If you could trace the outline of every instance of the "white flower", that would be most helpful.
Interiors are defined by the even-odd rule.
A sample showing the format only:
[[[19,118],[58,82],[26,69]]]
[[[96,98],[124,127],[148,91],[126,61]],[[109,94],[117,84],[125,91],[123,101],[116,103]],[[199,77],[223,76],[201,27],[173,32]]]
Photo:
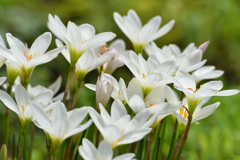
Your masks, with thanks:
[[[75,74],[76,72],[77,77],[83,79],[86,75],[86,74],[100,66],[107,62],[111,59],[113,55],[113,51],[111,50],[107,52],[102,55],[99,55],[96,49],[90,49],[86,51],[82,54],[82,55],[78,60],[76,64],[76,69]],[[68,48],[62,51],[62,52],[64,56],[70,64],[70,53]],[[63,46],[63,44],[58,40],[56,40],[57,47],[58,46]]]
[[[7,39],[10,47],[10,51],[6,48],[5,48],[0,45],[0,54],[9,60],[16,62],[19,66],[21,68],[22,72],[29,70],[31,70],[36,66],[40,64],[46,63],[50,61],[57,56],[57,54],[64,48],[62,47],[58,48],[45,53],[49,46],[51,42],[51,33],[47,32],[37,38],[32,45],[30,49],[21,42],[21,41],[14,37],[9,33],[7,33]]]
[[[167,102],[163,102],[165,101],[165,85],[159,86],[153,89],[148,95],[144,97],[144,95],[141,84],[139,82],[136,78],[133,78],[129,83],[128,88],[126,88],[126,86],[123,80],[121,78],[120,81],[120,89],[122,94],[129,106],[134,112],[134,113],[138,113],[141,111],[145,109],[149,110],[150,116],[152,116],[157,113],[159,116],[162,115],[166,116],[167,115],[180,108],[179,104],[174,106],[173,105],[169,105]]]
[[[139,113],[131,120],[130,119],[130,115],[128,115],[126,110],[123,104],[119,100],[115,100],[112,105],[111,110],[111,117],[108,113],[104,107],[100,104],[100,108],[101,114],[100,116],[93,108],[89,108],[89,113],[93,121],[103,136],[105,140],[109,142],[112,146],[112,148],[114,148],[118,146],[123,144],[127,144],[135,142],[141,139],[151,131],[151,128],[149,128],[156,120],[158,115],[154,115],[149,121],[147,121],[149,117],[150,114],[148,110],[144,110]]]
[[[126,52],[126,47],[125,43],[122,39],[118,39],[116,40],[110,44],[110,46],[106,49],[113,49],[114,54],[111,60],[103,65],[103,72],[106,73],[111,74],[118,68],[123,66],[124,64],[119,56],[121,54],[126,54],[127,50]],[[101,46],[105,48],[104,46],[107,46],[105,45],[103,46]],[[101,50],[100,51],[103,49],[101,47]]]
[[[124,105],[126,102],[124,98],[121,93],[118,81],[112,76],[108,74],[102,73],[101,76],[102,80],[106,83],[105,84],[109,83],[113,85],[113,87],[114,87],[112,91],[111,96],[114,99],[119,99]],[[96,85],[90,84],[85,84],[86,87],[92,90],[96,91]]]
[[[116,36],[114,33],[110,32],[106,32],[95,35],[95,31],[94,27],[88,24],[83,24],[78,27],[76,24],[70,21],[68,22],[67,29],[65,26],[61,21],[58,16],[53,17],[50,13],[48,17],[49,18],[48,25],[49,29],[61,40],[66,44],[70,52],[70,64],[75,65],[81,55],[87,50],[105,43],[106,42],[111,40]]]
[[[161,49],[157,47],[157,45],[153,42],[152,41],[151,45],[146,46],[146,49],[145,49],[147,53],[150,57],[149,58],[154,60],[159,64],[163,63],[167,61],[172,60],[174,61],[176,66],[178,67],[178,71],[192,72],[193,71],[203,66],[206,62],[206,60],[202,60],[203,51],[206,51],[195,47],[194,43],[189,44],[182,53],[181,51],[177,45],[173,44],[169,45],[170,46],[165,46]],[[203,48],[203,44],[199,47]],[[204,44],[207,43],[206,41]]]
[[[111,83],[113,82],[109,82],[105,80],[104,80],[103,76],[103,72],[100,77],[99,76],[97,81],[96,88],[96,101],[98,107],[99,103],[103,104],[102,105],[106,107],[107,104],[111,96],[112,92],[114,88],[113,84]]]
[[[217,102],[213,104],[203,107],[202,107],[206,101],[202,100],[204,101],[201,101],[194,111],[192,116],[192,120],[191,123],[196,123],[196,122],[209,116],[217,109],[220,104],[220,102]],[[188,105],[187,100],[185,97],[182,102],[183,107],[175,112],[173,112],[176,118],[181,122],[185,124],[187,124],[188,120]]]
[[[0,55],[0,66],[1,68],[4,63],[5,63],[6,59],[5,57]],[[0,44],[3,48],[7,48],[6,47],[5,43],[1,35],[0,36]]]
[[[129,10],[127,16],[123,16],[123,17],[118,13],[114,12],[114,19],[117,24],[119,27],[123,32],[131,41],[132,42],[136,52],[138,53],[142,52],[142,51],[146,45],[155,40],[161,37],[167,33],[171,30],[175,22],[174,20],[170,21],[170,22],[159,29],[161,22],[161,18],[160,16],[156,16],[151,19],[148,23],[143,26],[142,25],[141,21],[135,11],[131,10]]]
[[[67,138],[84,130],[90,126],[92,122],[91,120],[82,125],[79,124],[84,120],[84,119],[88,113],[88,111],[87,107],[82,107],[78,109],[70,110],[72,111],[67,112],[65,105],[61,102],[60,103],[59,101],[52,104],[51,105],[52,111],[50,115],[47,115],[46,111],[41,107],[37,104],[33,102],[30,102],[30,106],[34,113],[34,118],[37,123],[37,126],[45,131],[50,138],[51,139],[54,150],[54,152],[58,152],[57,151],[63,141]]]
[[[137,55],[136,56],[136,52],[130,51],[128,57],[121,55],[122,60],[125,64],[139,81],[143,88],[145,97],[152,89],[153,89],[158,86],[166,84],[171,82],[169,80],[163,77],[162,73],[164,73],[170,76],[172,76],[176,73],[177,69],[178,68],[174,65],[174,61],[167,61],[161,64],[157,64],[155,60],[149,59],[147,61],[143,58],[141,54]]]
[[[223,75],[224,71],[220,70],[215,70],[215,66],[204,66],[200,68],[192,73],[193,78],[194,78],[196,83],[198,83],[203,80],[210,79],[218,78],[219,77]]]
[[[7,77],[1,77],[0,80],[0,86],[6,81]]]
[[[9,95],[5,92],[0,90],[0,100],[10,109],[17,114],[21,122],[23,129],[26,129],[28,125],[31,121],[33,119],[33,115],[32,110],[29,106],[31,99],[28,92],[21,86],[23,85],[18,84],[16,87],[15,96],[17,104],[13,99],[12,99],[10,95]],[[34,98],[32,101],[45,107],[50,101],[52,97],[52,92],[53,91],[50,90],[42,92],[35,97]]]
[[[220,81],[211,81],[201,85],[199,89],[196,88],[196,83],[193,77],[187,73],[185,72],[181,72],[182,75],[175,76],[174,85],[174,87],[178,90],[182,91],[186,95],[188,102],[189,109],[189,113],[192,117],[192,115],[195,109],[203,99],[208,97],[215,96],[230,96],[239,93],[239,90],[230,90],[218,91],[222,89],[223,85],[224,84]]]
[[[98,149],[87,139],[85,137],[82,142],[82,146],[81,147],[80,145],[78,149],[80,154],[84,159],[85,160],[133,160],[131,159],[135,156],[134,153],[128,153],[118,156],[114,158],[113,157],[113,151],[111,146],[108,142],[104,140],[99,144]]]

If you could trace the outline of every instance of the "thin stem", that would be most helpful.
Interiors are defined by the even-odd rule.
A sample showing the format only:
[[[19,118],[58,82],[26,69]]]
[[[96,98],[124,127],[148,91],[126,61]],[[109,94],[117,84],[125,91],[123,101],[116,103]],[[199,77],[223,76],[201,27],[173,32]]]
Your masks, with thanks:
[[[73,140],[73,136],[72,136],[67,150],[65,151],[64,158],[62,159],[67,160],[68,156],[72,146]]]
[[[78,154],[78,152],[77,154],[79,144],[82,140],[85,135],[87,130],[84,130],[81,135],[81,136],[78,141],[75,147],[73,157],[72,159],[75,160],[77,160]],[[88,118],[89,118],[89,117],[88,116]]]
[[[75,108],[76,106],[77,101],[82,89],[84,82],[85,81],[81,81],[80,83],[79,81],[77,87],[78,85],[77,90],[77,91],[75,95],[73,100],[72,105],[71,105],[69,110],[71,110]]]
[[[133,153],[134,153],[136,146],[137,142],[133,142],[135,143],[132,143],[130,152]]]
[[[160,160],[162,155],[161,152],[162,154],[162,148],[164,140],[166,128],[167,117],[165,118],[164,119],[162,123],[163,127],[160,133],[160,142],[158,150],[158,157],[157,155],[158,159],[159,160]]]
[[[28,154],[28,158],[31,160],[33,147],[34,143],[35,127],[36,126],[32,124],[31,137],[30,141],[30,145]]]
[[[51,148],[46,139],[46,144],[47,152],[47,156],[48,160],[51,160]]]
[[[147,139],[147,160],[150,160],[151,156],[151,141],[150,134],[148,134]]]
[[[100,136],[100,132],[97,128],[96,141],[95,146],[98,147],[99,143]]]
[[[184,146],[186,142],[190,127],[192,119],[192,117],[188,116],[188,122],[183,136],[182,137],[182,138],[176,146],[175,149],[173,157],[173,160],[178,159],[176,160],[180,159],[181,154],[183,150]]]
[[[5,128],[4,143],[7,147],[8,146],[8,142],[9,128],[9,123],[10,109],[8,108],[6,108],[5,121]],[[9,85],[7,89],[7,93],[10,95],[11,95],[12,85]]]
[[[10,112],[9,108],[6,108],[5,121],[5,130],[4,141],[4,145],[5,143],[7,147],[8,145],[8,139],[9,125],[9,118]]]
[[[18,160],[21,160],[23,151],[24,145],[26,134],[26,132],[24,131],[20,132],[22,133],[21,136],[22,134],[21,139],[20,151],[19,149],[20,152],[19,153]]]
[[[15,142],[15,133],[13,136],[13,140],[12,144],[13,148],[12,153],[12,160],[16,159],[15,158],[15,147],[16,149]]]
[[[167,160],[171,160],[173,156],[174,151],[174,147],[176,143],[177,135],[178,127],[178,123],[177,119],[176,119],[174,127],[174,129],[172,137],[169,151],[168,155]]]
[[[68,78],[65,88],[63,100],[64,101],[62,101],[65,105],[67,97],[69,91],[70,85],[72,81],[74,76],[75,70],[76,67],[71,65],[70,65]]]

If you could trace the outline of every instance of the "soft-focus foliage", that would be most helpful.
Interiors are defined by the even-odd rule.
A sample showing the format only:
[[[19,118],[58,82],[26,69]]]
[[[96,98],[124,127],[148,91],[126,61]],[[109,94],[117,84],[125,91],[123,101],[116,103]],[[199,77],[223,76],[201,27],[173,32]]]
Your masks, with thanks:
[[[239,89],[240,75],[240,69],[239,65],[240,55],[240,2],[237,0],[206,0],[196,1],[186,0],[182,1],[176,0],[151,0],[147,1],[143,0],[91,0],[87,1],[77,0],[54,0],[50,1],[44,0],[25,1],[11,0],[2,0],[0,3],[0,33],[5,39],[5,33],[9,32],[18,37],[24,42],[32,43],[38,36],[45,32],[49,31],[46,24],[48,14],[58,15],[66,26],[68,19],[79,25],[83,23],[88,23],[94,26],[97,33],[110,31],[116,33],[117,37],[125,40],[127,49],[132,49],[131,43],[121,31],[113,19],[113,12],[117,12],[122,15],[125,15],[129,9],[134,9],[138,14],[144,24],[152,17],[156,15],[162,15],[163,25],[175,18],[176,23],[172,30],[166,35],[155,41],[159,47],[173,43],[175,43],[183,50],[189,43],[195,42],[197,47],[203,42],[210,40],[209,46],[202,58],[208,60],[206,64],[215,65],[217,70],[222,70],[226,71],[222,79],[225,83],[225,88],[235,88]],[[221,104],[214,114],[207,119],[200,121],[201,125],[192,125],[192,127],[183,154],[183,159],[236,159],[240,158],[240,128],[239,121],[240,105],[239,94],[233,97],[214,98],[208,103],[209,105],[219,100]],[[47,87],[60,75],[65,76],[68,71],[68,63],[61,54],[59,57],[50,63],[42,65],[35,69],[31,81],[34,86],[39,83]],[[46,159],[42,155],[46,155],[45,144],[41,142],[44,134],[37,129],[33,155],[33,159]],[[78,105],[92,105],[92,101],[95,93],[83,87],[81,95],[78,101]],[[132,78],[129,70],[125,67],[117,70],[114,74],[117,80],[121,77],[127,82]],[[18,120],[16,115],[10,114],[10,125],[9,138],[18,131]],[[169,120],[167,138],[163,148],[164,153],[163,157],[167,156],[171,136],[170,125],[171,125]],[[86,81],[90,83],[96,83],[97,72],[95,71],[86,76]],[[1,104],[0,109],[1,118],[5,115],[5,107]],[[1,68],[0,73],[1,77],[6,75],[6,71]],[[49,50],[57,47],[53,41]],[[63,77],[63,84],[66,84],[67,77]],[[0,138],[4,135],[3,130],[0,130]],[[0,118],[0,127],[4,121]],[[3,139],[0,139],[0,144],[2,144]],[[61,89],[62,92],[64,85]],[[53,36],[53,39],[57,38]]]

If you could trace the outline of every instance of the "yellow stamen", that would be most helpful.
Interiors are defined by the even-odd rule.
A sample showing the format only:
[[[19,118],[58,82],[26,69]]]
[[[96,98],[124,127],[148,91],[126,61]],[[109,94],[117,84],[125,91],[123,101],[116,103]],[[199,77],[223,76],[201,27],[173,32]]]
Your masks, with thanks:
[[[184,109],[184,105],[180,110],[180,115],[183,115]]]
[[[147,97],[144,101],[144,104],[148,99]]]
[[[194,92],[195,93],[200,89],[196,89],[195,92],[192,88],[188,88],[188,90],[190,90]]]
[[[148,71],[148,75],[150,72],[151,71]]]
[[[145,78],[145,74],[143,72],[142,74],[143,78]]]
[[[25,110],[24,106],[23,105],[22,107],[23,113]]]
[[[184,118],[186,119],[188,115],[188,111],[186,109],[184,113]]]
[[[147,108],[149,108],[153,106],[153,104],[151,102]]]
[[[97,160],[100,160],[100,158],[97,158]]]
[[[121,93],[120,88],[118,92],[119,96],[121,96]]]

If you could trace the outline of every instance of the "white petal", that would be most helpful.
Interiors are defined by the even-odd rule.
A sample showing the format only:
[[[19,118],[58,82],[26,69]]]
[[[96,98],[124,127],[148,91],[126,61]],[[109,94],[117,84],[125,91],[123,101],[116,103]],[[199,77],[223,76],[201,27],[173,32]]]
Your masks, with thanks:
[[[127,16],[137,25],[139,29],[142,27],[142,24],[140,19],[137,14],[134,10],[130,9],[128,12]]]
[[[61,76],[57,76],[59,77],[55,80],[55,82],[51,84],[48,88],[49,89],[53,91],[53,95],[55,95],[59,90],[61,86],[62,81],[62,77]]]
[[[19,110],[20,109],[14,101],[11,96],[10,96],[5,92],[1,90],[0,91],[0,99],[7,107],[13,111],[18,115],[22,115],[21,114]]]
[[[105,123],[101,117],[95,110],[96,109],[94,109],[90,107],[87,109],[89,110],[89,114],[91,117],[94,123],[98,129],[102,134],[105,133],[106,124]]]
[[[46,90],[48,91],[44,91],[40,93],[35,97],[33,101],[39,104],[41,103],[45,105],[45,107],[48,103],[49,105],[49,103],[52,98],[53,94],[51,90]]]
[[[44,110],[37,104],[34,102],[29,102],[30,104],[30,108],[32,109],[34,116],[34,118],[38,123],[41,128],[49,133],[53,132],[52,131],[52,126],[50,121]]]
[[[158,30],[159,31],[155,34],[154,35],[151,39],[153,41],[161,37],[167,33],[171,30],[175,23],[174,19],[173,21],[172,19],[170,22],[166,24]]]
[[[33,56],[35,55],[37,57],[42,55],[48,48],[51,42],[52,36],[50,32],[45,32],[45,33],[41,35],[35,40],[30,49],[28,53]]]
[[[78,27],[78,28],[82,36],[87,40],[94,36],[95,34],[95,29],[92,25],[88,24],[83,24]]]
[[[225,91],[220,91],[216,93],[216,96],[231,96],[239,93],[239,90],[223,90]]]
[[[193,123],[197,121],[207,117],[213,113],[217,108],[220,104],[220,102],[215,103],[213,104],[200,109],[199,111],[194,113],[192,122],[190,123]]]
[[[113,103],[111,109],[111,116],[115,122],[116,120],[117,122],[117,120],[125,115],[127,115],[127,113],[126,109],[120,100],[116,99]]]
[[[138,95],[134,95],[129,101],[128,103],[130,107],[134,112],[134,113],[138,113],[144,109],[145,109],[145,104],[141,97]]]
[[[111,144],[110,144],[106,141],[102,140],[104,141],[101,141],[99,145],[98,150],[101,156],[99,159],[105,160],[112,159],[113,153]]]
[[[24,87],[20,84],[19,83],[16,87],[15,95],[16,101],[19,107],[25,106],[23,107],[27,106],[30,100],[30,97],[28,93]]]
[[[83,42],[82,49],[83,50],[87,50],[94,47],[98,46],[107,42],[115,38],[116,35],[114,33],[110,32],[102,32],[104,33],[100,33],[92,37],[84,43]]]
[[[80,125],[74,129],[70,130],[64,137],[64,139],[72,136],[85,130],[92,124],[92,120],[88,120],[85,124],[81,125]]]
[[[99,157],[99,153],[97,149],[95,147],[88,139],[84,138],[83,137],[82,144],[83,145],[78,148],[80,155],[86,160],[88,159],[91,160],[89,159],[93,160],[91,159],[95,160]]]

